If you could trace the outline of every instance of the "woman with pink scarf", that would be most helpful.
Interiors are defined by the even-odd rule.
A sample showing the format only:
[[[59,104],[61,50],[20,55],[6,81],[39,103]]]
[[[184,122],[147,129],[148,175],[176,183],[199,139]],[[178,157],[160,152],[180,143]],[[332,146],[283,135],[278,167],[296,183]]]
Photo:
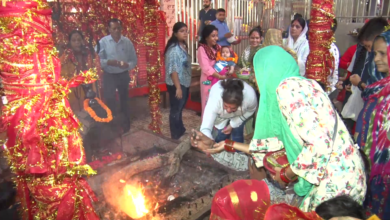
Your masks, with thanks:
[[[216,54],[220,47],[217,43],[218,37],[218,30],[215,26],[211,25],[206,25],[201,34],[201,40],[199,44],[197,55],[198,60],[201,70],[201,76],[200,80],[201,84],[201,92],[202,114],[202,118],[204,111],[209,95],[209,91],[212,87],[211,83],[207,84],[208,83],[201,83],[207,81],[207,76],[212,76],[218,79],[226,79],[226,77],[219,74],[214,68],[216,61]]]

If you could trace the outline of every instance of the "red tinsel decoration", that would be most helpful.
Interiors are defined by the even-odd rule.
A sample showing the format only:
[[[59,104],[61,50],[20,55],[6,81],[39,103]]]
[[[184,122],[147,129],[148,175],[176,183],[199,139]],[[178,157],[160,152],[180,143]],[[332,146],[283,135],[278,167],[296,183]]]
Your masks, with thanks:
[[[333,22],[334,17],[333,10],[333,0],[313,0],[311,8],[311,20],[309,26],[309,39],[310,53],[307,60],[306,69],[306,77],[312,79],[316,80],[328,85],[328,77],[331,73],[331,70],[335,68],[334,65],[334,58],[329,50],[334,39],[333,33],[331,29]]]
[[[151,123],[149,125],[149,129],[157,133],[161,133],[160,125],[161,123],[161,114],[159,109],[159,105],[161,101],[160,96],[160,90],[158,86],[158,82],[161,77],[161,72],[160,70],[163,66],[163,57],[160,51],[158,42],[159,38],[159,28],[160,24],[165,23],[165,20],[162,20],[162,16],[158,9],[160,4],[155,0],[146,0],[144,5],[145,15],[145,24],[144,22],[145,32],[146,60],[148,64],[147,69],[147,76],[149,88],[149,99],[150,111],[152,119]]]
[[[1,131],[7,131],[7,142],[3,145],[12,169],[15,174],[15,180],[19,199],[21,203],[22,218],[28,220],[36,219],[55,220],[69,220],[73,219],[88,220],[96,220],[100,218],[95,214],[91,203],[97,199],[82,175],[96,174],[85,162],[85,155],[79,130],[79,122],[72,112],[66,96],[69,92],[69,88],[76,87],[84,83],[92,83],[97,79],[96,72],[93,68],[68,80],[60,77],[61,67],[53,41],[51,37],[52,33],[51,18],[52,12],[47,6],[45,2],[37,1],[14,1],[7,1],[5,6],[0,6],[0,21],[2,25],[0,33],[0,65],[2,82],[4,86],[4,93],[9,103],[2,107]]]

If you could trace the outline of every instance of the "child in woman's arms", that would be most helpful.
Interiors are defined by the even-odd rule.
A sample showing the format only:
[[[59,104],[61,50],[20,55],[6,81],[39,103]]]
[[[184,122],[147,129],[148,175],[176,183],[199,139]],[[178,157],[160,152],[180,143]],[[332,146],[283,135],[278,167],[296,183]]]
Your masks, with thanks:
[[[214,76],[208,76],[207,79],[208,79],[205,83],[213,85],[219,81],[221,79],[226,79],[228,75],[229,76],[233,74],[234,68],[237,63],[238,59],[238,55],[227,46],[223,46],[220,51],[217,52],[216,61],[217,61],[214,66],[214,68],[218,73],[218,74],[222,77],[218,78]]]

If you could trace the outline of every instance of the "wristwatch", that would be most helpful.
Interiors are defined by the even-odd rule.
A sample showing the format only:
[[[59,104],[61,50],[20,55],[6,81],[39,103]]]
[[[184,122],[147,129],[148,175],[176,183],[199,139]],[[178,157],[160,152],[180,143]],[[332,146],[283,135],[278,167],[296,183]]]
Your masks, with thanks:
[[[363,82],[361,81],[360,81],[357,86],[359,90],[364,91],[364,88],[362,86]]]

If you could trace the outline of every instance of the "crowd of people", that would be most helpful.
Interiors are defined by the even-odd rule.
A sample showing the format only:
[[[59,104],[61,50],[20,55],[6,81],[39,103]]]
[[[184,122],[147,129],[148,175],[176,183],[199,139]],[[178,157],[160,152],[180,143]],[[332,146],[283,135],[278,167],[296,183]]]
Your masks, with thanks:
[[[230,45],[237,43],[228,32],[223,9],[211,10],[210,1],[204,0],[205,10],[200,13],[200,32],[197,56],[201,71],[202,124],[199,131],[193,130],[192,145],[212,156],[218,162],[235,170],[249,171],[251,180],[240,180],[220,190],[213,200],[211,219],[279,219],[275,217],[301,216],[294,219],[336,219],[341,216],[350,219],[390,219],[390,134],[389,130],[390,86],[388,86],[390,58],[390,32],[387,21],[382,18],[373,18],[366,23],[359,33],[358,44],[352,45],[341,58],[337,46],[333,43],[329,49],[334,59],[334,67],[325,83],[305,78],[306,62],[309,53],[308,24],[300,15],[295,15],[288,30],[288,37],[283,39],[281,30],[271,29],[264,31],[258,26],[249,32],[249,45],[238,57]],[[189,66],[188,62],[176,62],[171,64],[166,59],[166,81],[172,79],[177,91],[187,82],[180,80],[189,72],[179,70]],[[187,33],[187,25],[178,22],[174,27],[173,43],[167,45],[167,49],[176,47],[182,52],[183,60],[189,57],[184,36],[180,38],[180,31]],[[244,128],[254,126],[254,136],[248,145],[244,140]],[[339,75],[339,68],[350,71],[345,75]],[[221,54],[226,62],[218,66]],[[334,107],[337,101],[342,104],[341,110]],[[335,32],[337,27],[336,19],[331,31]]]
[[[263,30],[259,26],[252,29],[248,36],[249,44],[240,55],[233,51],[232,46],[241,42],[231,34],[226,22],[226,13],[224,9],[212,9],[210,0],[204,0],[204,8],[199,13],[197,60],[201,69],[200,86],[201,90],[202,122],[199,132],[194,130],[191,140],[193,146],[211,155],[214,160],[237,171],[249,171],[250,180],[239,180],[221,189],[213,199],[211,219],[276,219],[293,215],[303,219],[335,219],[339,217],[349,217],[353,219],[367,219],[375,215],[383,220],[390,219],[390,134],[389,130],[390,90],[389,82],[390,48],[390,32],[387,21],[382,18],[374,18],[368,21],[360,31],[357,44],[351,46],[342,57],[334,42],[329,49],[334,58],[335,68],[331,70],[327,82],[318,82],[305,77],[306,61],[310,52],[308,35],[309,23],[298,14],[292,20],[287,32],[287,38],[283,38],[283,31],[276,29]],[[69,43],[61,58],[62,76],[68,78],[91,67],[94,54],[98,54],[103,72],[103,85],[104,99],[115,118],[120,111],[123,131],[129,131],[130,127],[128,96],[130,78],[128,72],[137,65],[137,56],[132,42],[121,34],[122,26],[120,19],[111,19],[108,23],[109,35],[100,40],[95,50],[91,51],[83,43],[83,34],[77,30],[69,33]],[[188,26],[182,22],[177,22],[174,26],[164,52],[165,58],[166,83],[170,102],[169,124],[172,139],[180,139],[186,132],[181,115],[188,99],[191,80],[191,58],[187,46]],[[89,87],[98,91],[95,84],[88,87],[75,88],[70,98],[78,101],[70,101],[73,109],[80,107]],[[249,145],[244,140],[244,131],[254,133]],[[116,90],[119,95],[121,110],[116,110]],[[342,109],[337,110],[334,106],[335,101],[342,103]],[[348,70],[345,76],[339,75],[338,68]],[[338,21],[334,20],[332,31],[336,31]]]

